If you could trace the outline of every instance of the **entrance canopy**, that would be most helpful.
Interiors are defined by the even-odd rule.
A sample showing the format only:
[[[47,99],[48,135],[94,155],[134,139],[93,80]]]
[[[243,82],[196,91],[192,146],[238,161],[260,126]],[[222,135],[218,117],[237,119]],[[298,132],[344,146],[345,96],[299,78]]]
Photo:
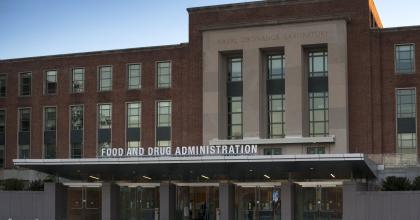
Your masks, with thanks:
[[[120,158],[95,158],[73,159],[13,159],[15,166],[32,169],[38,171],[73,180],[115,180],[142,181],[146,182],[155,181],[175,180],[196,182],[218,180],[259,181],[281,180],[291,178],[295,180],[325,180],[359,178],[375,178],[376,165],[362,154],[323,154],[321,155],[263,155],[241,156],[214,156],[192,157],[142,157]]]

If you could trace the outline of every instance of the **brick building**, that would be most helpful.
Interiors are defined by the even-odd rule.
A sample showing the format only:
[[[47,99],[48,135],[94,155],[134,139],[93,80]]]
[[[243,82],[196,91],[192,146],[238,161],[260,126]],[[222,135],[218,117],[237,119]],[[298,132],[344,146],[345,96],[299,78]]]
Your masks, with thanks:
[[[394,155],[393,161],[417,161],[417,102],[416,88],[420,85],[415,67],[420,65],[416,56],[420,33],[420,27],[383,28],[373,0],[286,0],[282,1],[264,1],[193,8],[189,8],[189,43],[174,45],[0,60],[0,167],[0,178],[38,179],[42,175],[37,171],[65,178],[69,208],[76,194],[94,188],[98,196],[113,198],[113,190],[119,191],[119,205],[105,213],[104,208],[89,209],[84,206],[76,211],[70,208],[62,214],[70,219],[93,219],[125,213],[120,219],[140,218],[154,219],[160,209],[160,219],[234,219],[292,219],[304,219],[313,215],[342,219],[342,184],[344,180],[360,179],[373,180],[379,175],[369,156],[379,164],[384,163],[384,155]],[[329,208],[305,204],[276,207],[278,199],[284,204],[297,199],[316,197],[316,201],[327,202],[318,197],[321,191],[327,195],[336,195]],[[138,211],[124,211],[124,204],[138,199],[128,195],[145,196],[150,203],[139,205]],[[128,149],[145,150],[144,155],[134,157],[128,156]],[[258,145],[256,154],[237,150]],[[171,156],[154,148],[172,147]],[[182,155],[174,155],[178,146]]]

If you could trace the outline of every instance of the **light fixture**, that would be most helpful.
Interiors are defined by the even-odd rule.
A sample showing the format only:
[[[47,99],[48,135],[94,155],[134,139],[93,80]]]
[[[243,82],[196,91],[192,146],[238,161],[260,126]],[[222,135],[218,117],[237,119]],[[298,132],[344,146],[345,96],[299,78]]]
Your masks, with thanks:
[[[312,167],[309,168],[312,172],[315,168]]]
[[[100,178],[93,176],[88,176],[91,178],[96,180],[100,180]]]
[[[147,176],[142,176],[144,179],[150,180],[153,179]]]
[[[204,175],[201,175],[201,177],[208,180],[209,178],[210,180],[210,178]]]
[[[271,179],[271,177],[265,174],[263,176],[268,179]]]
[[[250,168],[249,172],[253,172],[252,168],[251,170]]]
[[[336,176],[332,173],[330,173],[330,175],[332,178],[336,178]]]

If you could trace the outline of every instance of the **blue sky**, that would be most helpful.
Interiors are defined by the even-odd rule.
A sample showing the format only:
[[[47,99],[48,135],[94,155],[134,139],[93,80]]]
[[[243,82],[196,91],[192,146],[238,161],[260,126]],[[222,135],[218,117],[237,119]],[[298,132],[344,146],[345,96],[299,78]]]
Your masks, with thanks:
[[[199,6],[241,2],[236,0],[91,0],[0,0],[0,59],[79,52],[172,44],[175,44],[188,41],[188,19],[186,8]],[[376,0],[377,7],[385,27],[420,25],[420,0]]]

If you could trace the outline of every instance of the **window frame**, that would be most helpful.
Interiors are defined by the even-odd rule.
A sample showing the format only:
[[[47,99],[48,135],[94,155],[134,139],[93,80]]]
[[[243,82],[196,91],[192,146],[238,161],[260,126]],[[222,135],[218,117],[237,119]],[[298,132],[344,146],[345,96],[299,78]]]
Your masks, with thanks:
[[[398,44],[394,44],[394,73],[397,75],[408,75],[415,74],[416,72],[416,44],[414,43],[396,43]],[[412,71],[408,72],[402,72],[398,70],[398,66],[397,64],[399,60],[397,58],[397,48],[400,46],[411,46],[413,47],[412,50],[413,55],[412,60]]]
[[[141,130],[142,124],[142,101],[127,101],[129,102],[125,102],[125,136],[124,141],[125,139],[125,146],[127,150],[129,146],[128,147],[127,132],[128,128],[129,130],[128,123],[129,125],[128,121],[129,113],[128,115],[129,105],[132,104],[139,104],[140,111],[139,114],[140,114],[139,116],[140,124],[139,122],[140,127],[138,127],[140,130],[140,139],[139,141],[140,143],[138,147],[140,147],[142,142],[142,134],[141,136],[142,128]],[[135,128],[137,128],[136,126]]]
[[[243,139],[244,135],[244,113],[243,96],[229,96],[231,97],[227,97],[227,121],[227,139],[230,140],[239,140]],[[239,102],[239,100],[233,101],[232,98],[240,98],[241,106],[241,113],[232,111],[231,107],[229,106],[233,103],[231,102]],[[231,129],[235,126],[241,126],[241,135],[239,136],[234,136],[232,132],[231,134]],[[232,119],[234,115],[238,115],[239,113],[241,117],[241,124],[236,124],[232,123]]]
[[[58,127],[58,107],[53,105],[42,106],[42,115],[43,113],[42,121],[43,119],[42,128],[42,158],[47,159],[46,156],[46,145],[45,141],[44,134],[46,131],[54,131],[55,133],[56,141],[55,146],[56,154],[54,159],[57,158],[58,143],[57,139]],[[55,130],[47,130],[46,127],[46,109],[48,108],[55,108]]]
[[[19,72],[18,75],[18,97],[30,97],[32,96],[33,88],[32,84],[33,80],[33,72],[31,71],[26,71],[24,72]],[[23,95],[22,92],[22,75],[24,74],[30,74],[31,78],[30,76],[30,87],[29,94],[27,95]]]
[[[140,63],[127,63],[126,72],[126,85],[127,90],[141,90],[142,88],[142,70],[143,66],[142,63],[138,62]],[[130,88],[130,66],[132,65],[139,65],[140,68],[139,69],[140,73],[139,78],[139,83],[138,88]]]
[[[84,158],[84,141],[85,143],[84,137],[84,133],[85,115],[85,105],[83,104],[71,104],[73,105],[69,105],[69,110],[68,108],[69,114],[69,131],[68,135],[69,153],[69,158],[72,158],[72,147],[71,138],[72,124],[72,107],[82,106],[82,114],[83,120],[82,125],[83,129],[81,129],[82,131],[82,135],[81,154],[81,158]]]
[[[3,157],[3,161],[2,165],[0,162],[0,169],[4,168],[6,164],[6,158],[7,152],[5,151],[7,151],[6,147],[7,141],[7,108],[0,108],[0,111],[4,111],[4,133],[3,131],[4,137],[4,142]]]
[[[99,151],[99,141],[98,134],[99,129],[110,129],[111,138],[110,139],[110,148],[112,148],[113,135],[112,134],[112,114],[113,112],[112,103],[110,102],[106,103],[97,103],[96,108],[96,131],[95,129],[96,135],[96,152],[98,155]],[[110,128],[100,128],[99,123],[100,125],[99,115],[100,105],[109,105],[111,106],[110,111],[111,119],[111,123]]]
[[[395,96],[394,104],[395,112],[394,116],[395,130],[395,152],[398,153],[400,146],[399,147],[398,135],[401,134],[413,134],[411,133],[398,133],[398,90],[405,90],[414,89],[415,99],[414,108],[415,106],[415,117],[416,131],[415,135],[416,139],[416,145],[415,150],[416,148],[416,152],[415,154],[417,155],[419,150],[418,149],[418,140],[419,142],[418,135],[418,125],[417,127],[418,120],[418,116],[417,103],[418,105],[417,96],[417,88],[415,87],[398,87],[400,88],[395,88],[395,92],[394,90]],[[403,154],[405,153],[400,153]]]
[[[57,69],[48,69],[43,72],[43,95],[48,96],[53,96],[58,94],[58,80],[59,74]],[[55,78],[55,85],[56,83],[55,92],[53,93],[48,93],[48,72],[54,72],[56,73]]]
[[[20,159],[24,159],[20,157],[20,147],[21,145],[19,143],[19,134],[21,131],[21,115],[20,111],[25,109],[29,109],[29,119],[30,123],[29,130],[29,134],[30,140],[28,148],[29,148],[28,157],[29,158],[31,158],[31,154],[32,138],[32,107],[18,107],[17,110],[18,111],[17,118],[17,127],[16,138],[17,142],[16,146],[17,150],[17,158]]]
[[[70,71],[70,94],[77,94],[84,93],[86,89],[86,68],[84,67],[72,67]],[[74,78],[74,71],[78,69],[83,69],[83,90],[78,92],[76,91],[75,90],[73,86]]]
[[[97,92],[109,92],[113,90],[113,65],[99,65],[97,68]],[[109,67],[111,68],[110,75],[110,85],[109,89],[105,90],[101,89],[102,88],[101,85],[102,78],[101,77],[101,69],[105,67]]]
[[[0,94],[0,98],[7,98],[8,88],[8,74],[6,73],[0,73],[0,77],[3,76],[5,76],[5,92],[4,96],[1,95],[1,91]],[[0,88],[1,90],[1,86]]]
[[[170,136],[169,145],[170,147],[173,143],[173,134],[172,136],[173,128],[173,101],[168,99],[164,99],[160,100],[156,100],[155,103],[155,125],[155,145],[158,147],[160,147],[158,143],[160,140],[157,139],[157,129],[160,127],[170,127]],[[169,118],[170,122],[169,126],[159,126],[159,120],[160,116],[159,111],[159,103],[161,102],[169,102],[170,104],[170,116]],[[164,140],[162,141],[167,141],[165,140]]]
[[[155,62],[155,66],[156,88],[159,89],[167,89],[172,88],[172,78],[173,71],[172,60],[160,60],[162,61],[157,61]],[[160,86],[159,81],[159,75],[160,77],[159,70],[159,64],[162,63],[169,63],[169,86],[163,86],[165,87]]]

